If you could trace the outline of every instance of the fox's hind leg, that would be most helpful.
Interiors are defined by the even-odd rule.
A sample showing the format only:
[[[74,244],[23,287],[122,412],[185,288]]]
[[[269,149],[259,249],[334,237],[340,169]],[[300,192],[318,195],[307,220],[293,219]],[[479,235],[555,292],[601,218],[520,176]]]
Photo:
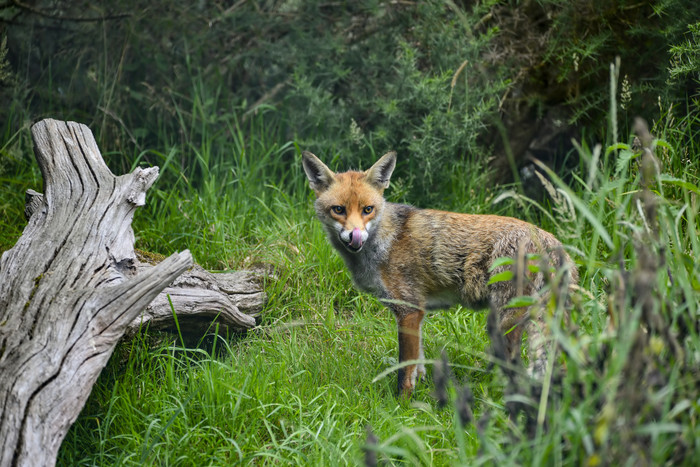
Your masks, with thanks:
[[[529,368],[530,375],[537,379],[541,379],[544,375],[547,364],[547,342],[550,331],[546,318],[547,304],[551,295],[546,285],[547,276],[542,272],[530,273],[524,266],[537,266],[543,271],[550,271],[551,259],[547,254],[541,254],[537,260],[525,260],[525,253],[538,251],[536,247],[531,244],[521,244],[516,255],[517,260],[514,266],[514,279],[507,281],[496,282],[490,285],[489,292],[489,301],[491,306],[498,314],[499,329],[504,337],[506,348],[506,358],[513,364],[519,359],[523,333],[527,332]],[[528,307],[507,308],[510,300],[522,296],[527,296],[535,298],[535,303]],[[569,273],[565,287],[568,287],[568,281],[577,278],[575,268],[573,273]],[[561,265],[565,259],[559,258],[555,264]],[[506,269],[498,268],[494,274]],[[522,271],[517,270],[517,265],[521,265]]]
[[[543,306],[537,303],[528,308],[522,308],[508,309],[501,312],[500,329],[505,338],[507,357],[510,363],[519,363],[523,332],[527,332],[528,352],[528,370],[531,376],[537,379],[541,379],[545,373],[547,362],[546,338],[547,334],[546,322],[543,315],[544,311]]]
[[[506,355],[504,356],[510,364],[515,364],[520,362],[520,355],[523,337],[523,331],[525,330],[528,319],[528,310],[523,308],[507,309],[498,309],[499,313],[499,328],[504,338]]]

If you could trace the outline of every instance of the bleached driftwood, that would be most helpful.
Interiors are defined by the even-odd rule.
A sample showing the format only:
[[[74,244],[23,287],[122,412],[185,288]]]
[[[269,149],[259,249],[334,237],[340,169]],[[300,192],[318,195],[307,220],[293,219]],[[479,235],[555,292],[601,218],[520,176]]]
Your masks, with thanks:
[[[166,287],[127,327],[126,334],[132,336],[148,325],[148,330],[160,330],[178,332],[198,337],[208,332],[213,332],[218,324],[218,331],[223,334],[248,329],[255,325],[255,319],[261,312],[267,300],[267,296],[263,288],[263,282],[272,276],[269,271],[259,270],[212,273],[195,264]],[[136,251],[136,258],[134,264],[138,272],[147,271],[163,259],[156,255]],[[33,190],[27,190],[25,214],[28,219],[43,202],[43,195]]]
[[[189,251],[173,255],[152,266],[140,264],[134,251],[131,224],[135,208],[145,203],[145,192],[157,178],[158,168],[137,169],[129,175],[115,176],[105,165],[92,134],[85,125],[45,119],[32,127],[36,157],[44,178],[44,195],[28,192],[27,213],[30,220],[17,244],[0,257],[0,465],[54,465],[61,442],[82,408],[100,372],[108,360],[117,342],[134,322],[141,324],[140,314],[169,284],[175,298],[180,286],[195,290],[205,282],[206,272],[195,267],[194,274],[178,283],[173,281],[193,265]],[[233,313],[235,326],[250,327],[254,322],[251,316]],[[226,286],[206,285],[207,290],[228,296]],[[185,307],[186,302],[176,297],[172,304]],[[149,320],[156,322],[155,313]],[[168,303],[168,315],[173,316]]]
[[[268,275],[262,272],[241,271],[215,274],[205,270],[198,265],[194,265],[160,293],[129,326],[127,333],[132,334],[148,324],[149,329],[176,331],[176,318],[180,333],[198,336],[214,331],[217,324],[219,333],[224,333],[251,328],[255,325],[255,316],[259,315],[267,299],[261,283]],[[140,268],[146,269],[151,267],[142,262]],[[174,309],[177,317],[172,314]]]
[[[62,440],[82,408],[94,383],[127,326],[159,292],[193,264],[189,252],[174,254],[147,272],[138,275],[134,266],[133,234],[131,224],[135,208],[144,204],[146,191],[157,178],[158,168],[138,169],[127,175],[115,177],[104,163],[91,132],[87,126],[44,119],[32,127],[36,158],[44,178],[45,196],[35,210],[17,244],[0,257],[0,425],[0,465],[53,465]]]

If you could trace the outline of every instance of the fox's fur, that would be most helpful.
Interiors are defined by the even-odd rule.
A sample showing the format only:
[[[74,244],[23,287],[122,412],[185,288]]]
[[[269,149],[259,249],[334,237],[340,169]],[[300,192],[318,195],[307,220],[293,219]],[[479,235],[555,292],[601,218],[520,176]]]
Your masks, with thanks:
[[[519,354],[523,330],[527,329],[529,337],[531,370],[540,374],[544,368],[544,352],[542,306],[531,321],[527,308],[505,308],[512,298],[523,295],[535,295],[542,290],[548,279],[543,273],[529,274],[525,280],[502,281],[488,284],[492,275],[504,270],[503,266],[491,271],[492,262],[501,257],[524,258],[526,254],[539,254],[557,269],[565,269],[564,279],[571,285],[579,279],[576,268],[555,237],[529,223],[509,217],[463,214],[416,208],[411,206],[386,202],[383,195],[396,164],[396,155],[393,151],[380,158],[369,170],[334,173],[313,154],[303,152],[303,167],[316,196],[315,209],[328,234],[331,243],[342,257],[359,289],[377,296],[393,311],[398,325],[400,362],[424,358],[421,339],[421,322],[427,310],[446,308],[457,303],[473,309],[488,307],[497,310],[501,330],[506,334],[507,351],[511,357]],[[411,395],[417,378],[426,373],[422,364],[405,366],[399,370],[399,394]]]

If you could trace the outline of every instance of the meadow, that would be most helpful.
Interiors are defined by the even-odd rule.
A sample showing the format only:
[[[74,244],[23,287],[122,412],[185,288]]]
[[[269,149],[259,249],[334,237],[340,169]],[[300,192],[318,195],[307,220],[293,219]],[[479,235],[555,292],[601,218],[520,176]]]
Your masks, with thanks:
[[[241,123],[232,111],[227,132],[207,133],[207,123],[193,111],[182,123],[183,133],[198,127],[197,138],[162,153],[150,151],[163,172],[134,223],[139,248],[166,254],[188,248],[199,263],[214,270],[238,269],[263,264],[273,267],[277,277],[265,286],[270,298],[257,328],[239,336],[205,336],[198,342],[184,342],[176,336],[141,335],[121,343],[104,371],[80,417],[64,442],[59,464],[172,464],[183,465],[274,464],[336,465],[362,463],[367,452],[392,463],[436,465],[498,463],[596,464],[629,458],[651,463],[689,461],[698,450],[698,313],[699,283],[697,219],[697,166],[691,162],[698,148],[685,144],[697,140],[697,123],[667,114],[655,121],[653,146],[658,164],[644,174],[639,153],[628,143],[579,147],[580,165],[568,185],[551,172],[547,205],[522,196],[516,186],[483,187],[490,172],[481,166],[460,175],[468,196],[446,200],[442,207],[470,212],[507,214],[535,222],[559,236],[579,266],[581,292],[572,311],[572,327],[555,329],[553,344],[566,361],[567,373],[552,378],[535,400],[525,385],[515,389],[492,359],[486,327],[487,311],[457,308],[431,314],[424,327],[429,377],[408,402],[395,397],[396,327],[390,313],[375,298],[354,291],[348,275],[313,214],[313,199],[300,165],[300,147],[280,136],[274,111]],[[3,175],[3,208],[7,219],[15,219],[3,233],[4,246],[21,233],[22,190],[41,186],[39,174],[28,156],[22,156],[10,177]],[[452,375],[446,408],[436,401],[432,367],[444,351]],[[532,406],[537,415],[508,416],[506,405],[513,401]],[[5,147],[27,140],[27,129],[5,138]],[[197,162],[184,170],[171,162],[184,154]],[[115,168],[124,162],[103,147],[106,160]],[[639,296],[644,286],[648,300]]]
[[[119,344],[59,451],[59,465],[348,465],[386,463],[390,465],[690,465],[700,454],[700,247],[698,214],[700,133],[697,98],[675,105],[659,97],[658,104],[643,103],[651,134],[635,143],[634,118],[618,65],[612,64],[598,100],[586,100],[586,111],[602,119],[575,139],[563,173],[536,162],[543,196],[531,197],[521,179],[499,184],[494,161],[477,137],[491,120],[499,99],[482,97],[507,92],[507,79],[456,71],[463,55],[485,47],[495,30],[475,38],[464,34],[462,22],[471,28],[481,17],[459,18],[447,28],[427,9],[411,33],[425,41],[468,41],[471,47],[440,58],[416,53],[420,46],[408,41],[378,57],[346,47],[352,59],[362,56],[371,70],[394,58],[391,68],[401,79],[364,96],[357,108],[327,90],[360,94],[357,88],[314,83],[301,72],[293,77],[296,95],[281,103],[256,105],[226,97],[223,88],[207,86],[194,66],[171,76],[185,81],[186,90],[163,86],[168,112],[143,102],[142,121],[87,117],[106,161],[116,175],[141,166],[159,165],[161,173],[134,220],[137,249],[165,255],[188,248],[198,263],[216,272],[264,266],[275,272],[265,285],[269,300],[255,329],[236,335],[211,334],[193,342],[175,335],[144,332]],[[423,327],[428,375],[409,401],[396,398],[397,332],[393,316],[378,300],[354,290],[349,276],[314,215],[312,194],[301,166],[301,150],[312,150],[334,169],[367,168],[388,149],[399,149],[398,176],[386,193],[388,200],[453,211],[513,216],[536,224],[558,236],[579,268],[580,280],[567,325],[560,321],[564,303],[551,303],[552,350],[544,382],[530,382],[523,370],[500,363],[487,330],[489,311],[458,307],[430,314]],[[13,106],[0,135],[0,252],[12,247],[24,228],[24,193],[29,187],[41,192],[41,176],[32,155],[28,118]],[[117,78],[107,61],[94,72],[100,106],[118,102]],[[373,130],[362,130],[352,117],[376,98],[383,120]],[[57,98],[36,114],[82,119]],[[426,60],[449,60],[451,68],[423,73]],[[355,69],[344,62],[319,80]],[[487,92],[474,92],[470,85],[488,80]],[[308,113],[298,113],[300,97],[308,98]],[[385,80],[367,71],[367,83]],[[444,15],[443,3],[426,2]],[[359,122],[371,129],[373,116]],[[342,56],[335,42],[327,48]],[[379,100],[395,91],[401,97]],[[445,35],[428,34],[438,26]]]

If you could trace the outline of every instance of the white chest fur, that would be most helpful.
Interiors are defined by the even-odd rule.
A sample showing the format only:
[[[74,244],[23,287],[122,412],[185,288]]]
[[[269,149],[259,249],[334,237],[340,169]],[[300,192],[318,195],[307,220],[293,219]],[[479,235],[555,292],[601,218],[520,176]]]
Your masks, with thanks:
[[[367,247],[358,253],[351,256],[347,255],[343,255],[347,266],[351,274],[353,281],[357,288],[364,292],[370,293],[378,297],[384,297],[387,295],[385,286],[381,278],[379,265],[381,258],[376,250],[376,245],[367,245]]]

